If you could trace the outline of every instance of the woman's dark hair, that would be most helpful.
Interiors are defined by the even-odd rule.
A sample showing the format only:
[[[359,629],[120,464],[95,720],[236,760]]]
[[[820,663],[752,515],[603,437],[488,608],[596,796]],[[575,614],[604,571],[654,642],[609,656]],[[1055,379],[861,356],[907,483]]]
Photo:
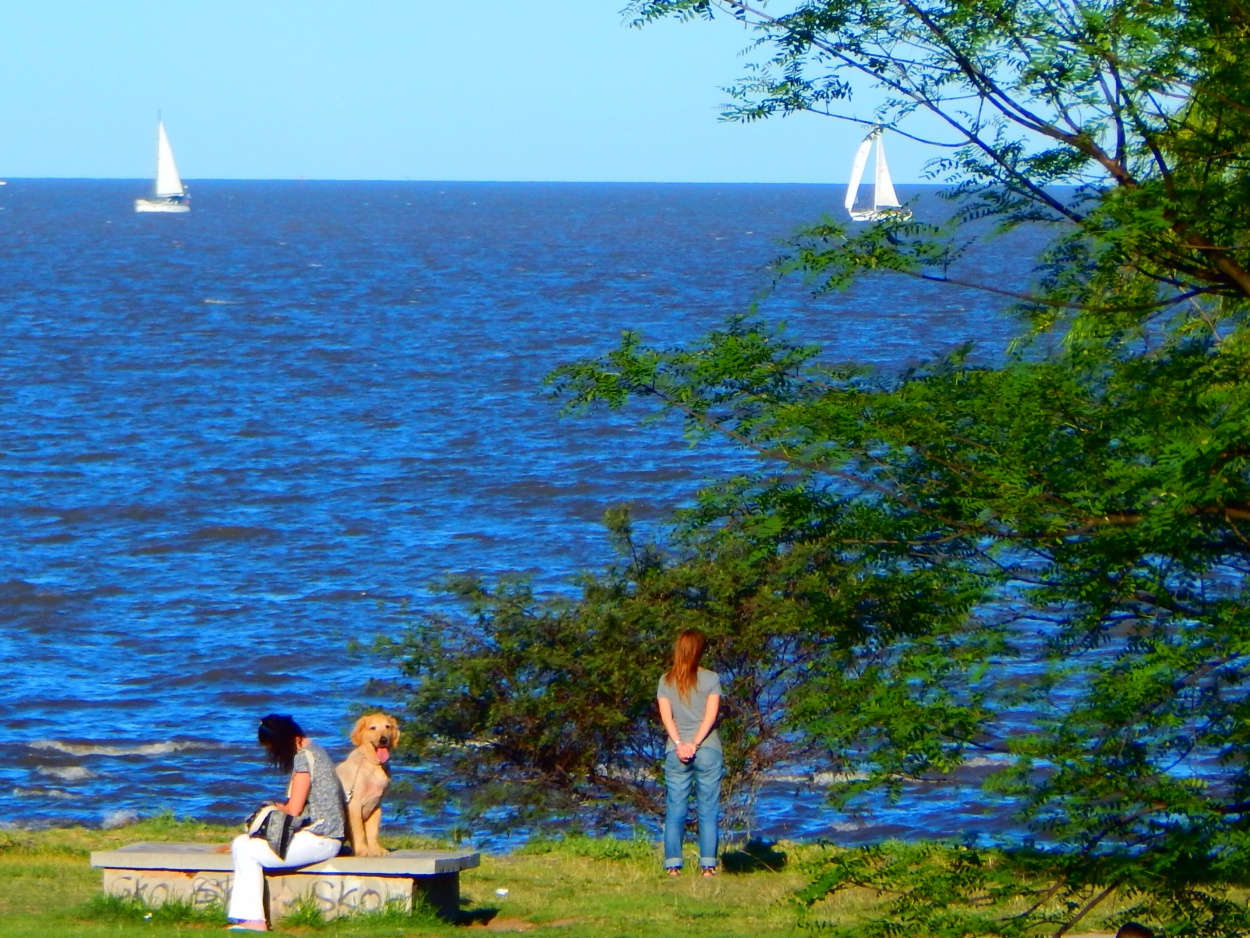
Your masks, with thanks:
[[[293,770],[295,755],[298,749],[296,740],[304,735],[302,728],[288,715],[271,714],[262,718],[258,730],[258,740],[267,751],[269,763],[289,775]]]

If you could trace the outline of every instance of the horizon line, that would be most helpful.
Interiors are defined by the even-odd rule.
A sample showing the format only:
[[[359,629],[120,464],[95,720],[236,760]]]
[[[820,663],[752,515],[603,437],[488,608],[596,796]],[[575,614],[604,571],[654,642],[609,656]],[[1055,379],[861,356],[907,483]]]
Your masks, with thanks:
[[[845,187],[848,181],[817,182],[783,181],[679,180],[544,179],[433,179],[334,177],[183,177],[185,183],[224,182],[270,182],[403,183],[453,185],[483,184],[554,185],[665,185],[800,186]],[[127,177],[84,176],[11,176],[0,176],[5,182],[130,182],[151,184],[151,176]],[[895,186],[912,187],[941,188],[945,184],[922,182],[896,182]]]

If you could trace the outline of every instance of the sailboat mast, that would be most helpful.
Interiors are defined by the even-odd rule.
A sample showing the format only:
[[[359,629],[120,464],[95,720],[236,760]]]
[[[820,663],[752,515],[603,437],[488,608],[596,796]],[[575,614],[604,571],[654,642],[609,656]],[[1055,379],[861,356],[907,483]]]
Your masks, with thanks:
[[[158,110],[158,129],[156,142],[155,169],[153,179],[153,197],[159,197],[160,170],[161,154],[161,138],[163,131],[163,126],[160,113]]]
[[[874,213],[880,208],[882,199],[882,178],[885,167],[882,133],[879,128],[873,133],[875,144],[875,161],[873,181],[873,209]]]

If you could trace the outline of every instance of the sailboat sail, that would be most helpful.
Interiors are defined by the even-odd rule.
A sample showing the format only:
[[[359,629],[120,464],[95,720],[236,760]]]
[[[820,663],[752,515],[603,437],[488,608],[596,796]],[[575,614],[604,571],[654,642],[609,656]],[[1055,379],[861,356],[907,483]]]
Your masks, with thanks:
[[[184,195],[185,191],[177,169],[170,144],[162,122],[158,122],[157,166],[155,184],[155,197],[160,198],[166,198]]]
[[[844,204],[848,212],[853,212],[858,192],[867,163],[868,156],[875,136],[875,132],[865,137],[856,153],[852,166],[850,179],[848,183]]]
[[[139,198],[135,200],[135,211],[142,213],[186,213],[190,211],[190,198],[178,172],[168,137],[162,122],[158,119],[157,150],[157,162],[153,196],[149,198]]]
[[[874,191],[874,208],[886,208],[899,207],[900,204],[895,191],[886,161],[883,136],[879,132],[877,136],[877,154]]]
[[[854,221],[878,220],[890,216],[908,218],[911,213],[901,207],[889,172],[884,149],[882,128],[876,127],[861,141],[853,162],[844,202],[846,209]],[[875,144],[876,148],[872,188],[872,199],[870,204],[858,205],[857,200],[867,165],[869,152]]]

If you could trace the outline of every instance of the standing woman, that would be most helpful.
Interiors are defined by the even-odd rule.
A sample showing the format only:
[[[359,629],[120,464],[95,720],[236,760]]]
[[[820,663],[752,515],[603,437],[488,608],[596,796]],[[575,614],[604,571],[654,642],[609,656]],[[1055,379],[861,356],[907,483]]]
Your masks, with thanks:
[[[692,782],[695,788],[700,862],[704,876],[715,876],[717,866],[719,802],[723,765],[721,741],[715,729],[721,694],[721,683],[717,673],[698,667],[708,641],[697,628],[680,632],[675,644],[672,667],[660,678],[658,689],[658,708],[668,738],[665,764],[666,814],[664,834],[665,866],[671,876],[679,875],[682,864],[682,843]]]
[[[290,716],[271,714],[260,720],[258,741],[267,753],[269,763],[289,777],[286,802],[274,802],[275,807],[294,818],[297,831],[291,838],[285,858],[279,857],[265,839],[242,834],[232,844],[234,875],[228,910],[233,929],[261,931],[268,930],[264,906],[264,869],[298,867],[323,861],[339,855],[344,835],[343,793],[332,760],[322,747],[310,740]]]

